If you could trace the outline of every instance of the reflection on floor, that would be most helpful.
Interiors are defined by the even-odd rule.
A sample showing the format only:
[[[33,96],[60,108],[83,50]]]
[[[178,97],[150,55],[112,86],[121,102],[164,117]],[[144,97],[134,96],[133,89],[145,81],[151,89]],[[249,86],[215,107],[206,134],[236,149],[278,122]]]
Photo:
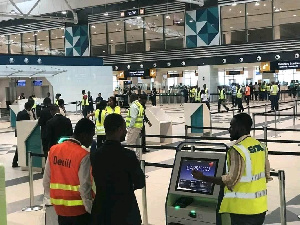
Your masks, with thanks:
[[[16,141],[13,130],[9,127],[9,123],[4,120],[0,120],[0,131],[1,135],[0,142],[0,163],[4,163],[6,170],[6,187],[7,199],[8,225],[19,225],[23,224],[40,225],[44,224],[44,214],[42,211],[36,212],[22,212],[21,209],[29,205],[29,195],[28,172],[23,171],[19,168],[11,168],[11,164],[15,149]],[[271,167],[276,170],[281,169],[286,171],[286,184],[287,216],[288,224],[300,224],[300,220],[296,216],[300,214],[300,197],[299,193],[300,187],[300,179],[299,175],[300,165],[300,158],[291,156],[278,156],[270,155]],[[165,224],[165,210],[164,205],[170,177],[171,169],[164,169],[153,167],[146,167],[146,174],[148,175],[147,182],[147,195],[149,220],[150,224],[161,225]],[[279,190],[277,177],[268,184],[268,191],[269,209],[265,224],[280,224],[279,197]],[[177,105],[165,105],[160,107],[168,113],[173,121],[173,135],[184,135],[184,121],[183,106]],[[174,162],[175,150],[154,150],[142,156],[147,162],[171,164]],[[213,127],[228,127],[233,114],[232,112],[224,113],[212,114]],[[43,199],[42,175],[37,172],[34,176],[34,186],[35,204],[41,204]],[[277,132],[276,137],[274,132],[268,132],[268,138],[272,140],[300,140],[300,135],[296,132]],[[286,144],[268,143],[268,149],[274,151],[300,151],[298,144]],[[280,121],[276,121],[278,128],[294,128],[292,117],[283,115],[292,112],[292,109],[281,112]],[[255,118],[256,127],[260,127],[265,124],[265,117],[258,116]],[[228,137],[228,131],[222,131],[214,130],[212,135],[220,137]],[[250,109],[250,114],[264,111],[264,103],[256,103],[253,105],[262,105],[261,108]],[[73,125],[82,117],[79,115],[70,114]],[[275,118],[267,117],[269,127],[274,127]],[[175,146],[183,140],[177,139],[172,139],[172,145]],[[141,202],[141,191],[135,192],[140,204]],[[263,137],[263,131],[258,131],[255,136],[259,138]],[[294,103],[285,103],[280,108],[287,108]],[[300,121],[296,120],[295,128],[300,128]],[[216,112],[217,107],[214,103],[211,110]],[[123,115],[127,115],[124,110]]]

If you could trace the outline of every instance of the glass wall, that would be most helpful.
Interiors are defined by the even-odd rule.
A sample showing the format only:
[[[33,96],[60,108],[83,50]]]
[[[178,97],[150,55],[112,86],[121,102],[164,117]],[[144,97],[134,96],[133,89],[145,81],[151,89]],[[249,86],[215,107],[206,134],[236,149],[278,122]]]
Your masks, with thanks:
[[[29,32],[31,33],[24,33],[22,36],[22,46],[23,54],[30,55],[35,55],[35,47],[36,49],[35,36],[38,34],[34,32]]]
[[[0,36],[0,53],[5,54],[9,53],[8,52],[8,36],[4,35]]]
[[[153,51],[162,50],[166,47],[164,46],[164,42],[163,19],[164,21],[163,15],[153,15],[155,16],[151,16],[145,17],[144,24],[145,31],[144,32],[145,34],[145,38],[146,42],[145,41],[146,47],[146,51]]]
[[[106,23],[103,23],[99,24],[91,25],[91,32],[90,30],[91,38],[91,53],[92,55],[101,56],[106,55],[108,54],[107,35],[106,28],[107,30]]]
[[[22,54],[21,43],[21,35],[19,34],[13,34],[15,35],[10,35],[9,41],[10,53],[13,54]]]
[[[49,31],[41,31],[37,33],[37,38],[36,43],[37,41],[36,49],[37,55],[49,55],[50,53],[50,46],[49,35]]]
[[[108,28],[107,27],[108,33],[108,53],[111,54],[121,54],[125,53],[125,43],[124,26],[124,22],[122,21],[116,21],[112,22],[108,22],[107,24]]]
[[[145,48],[144,43],[144,19],[140,17],[136,17],[136,18],[125,20],[126,34],[127,53],[133,53],[144,52]]]
[[[51,40],[51,54],[54,55],[61,55],[61,56],[65,55],[64,40],[64,29],[58,28],[60,29],[51,30],[50,34]]]
[[[165,29],[166,45],[166,49],[180,49],[184,47],[184,43],[185,35],[184,30],[185,24],[184,17],[185,19],[184,12],[179,12],[181,13],[170,14],[165,16]]]

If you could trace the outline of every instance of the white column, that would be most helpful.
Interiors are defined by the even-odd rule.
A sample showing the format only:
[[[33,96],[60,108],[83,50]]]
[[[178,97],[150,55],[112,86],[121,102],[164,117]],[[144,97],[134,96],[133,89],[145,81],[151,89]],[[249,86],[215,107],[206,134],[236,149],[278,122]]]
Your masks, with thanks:
[[[219,85],[218,73],[218,69],[212,67],[214,66],[199,66],[198,69],[198,86],[202,89],[204,84],[206,84],[207,88],[209,89],[211,93],[216,93],[217,89],[218,84]]]

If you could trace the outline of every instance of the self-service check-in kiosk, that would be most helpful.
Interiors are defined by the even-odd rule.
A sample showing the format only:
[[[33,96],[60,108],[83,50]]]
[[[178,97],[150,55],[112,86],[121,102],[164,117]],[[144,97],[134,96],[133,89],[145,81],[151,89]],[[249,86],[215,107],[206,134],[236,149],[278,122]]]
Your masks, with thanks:
[[[225,153],[203,152],[185,152],[181,151],[176,154],[174,166],[172,173],[166,204],[166,215],[167,225],[203,225],[216,224],[216,210],[218,202],[218,198],[220,190],[220,186],[207,182],[201,181],[194,179],[191,173],[194,169],[201,171],[204,175],[218,177],[222,176],[225,159]]]

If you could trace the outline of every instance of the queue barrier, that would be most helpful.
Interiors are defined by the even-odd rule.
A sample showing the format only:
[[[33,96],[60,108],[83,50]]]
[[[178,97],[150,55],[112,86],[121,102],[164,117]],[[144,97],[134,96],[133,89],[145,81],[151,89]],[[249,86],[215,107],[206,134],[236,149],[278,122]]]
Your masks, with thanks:
[[[37,211],[42,210],[43,207],[42,206],[34,205],[34,197],[33,180],[33,167],[32,165],[33,157],[45,157],[45,155],[44,154],[34,153],[29,151],[27,154],[28,156],[28,165],[29,177],[29,181],[30,199],[30,204],[29,206],[22,209],[22,211],[30,212],[33,211]]]

